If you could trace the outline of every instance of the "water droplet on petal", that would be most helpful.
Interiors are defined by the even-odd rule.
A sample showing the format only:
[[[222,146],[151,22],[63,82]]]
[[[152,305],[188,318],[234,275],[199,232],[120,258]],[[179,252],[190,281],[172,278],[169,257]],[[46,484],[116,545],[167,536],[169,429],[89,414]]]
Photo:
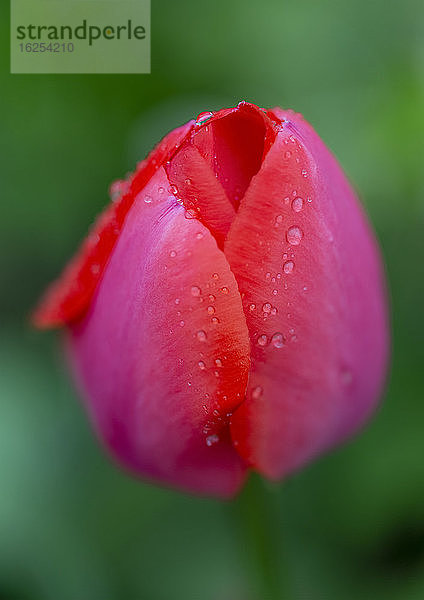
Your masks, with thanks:
[[[207,337],[207,336],[205,332],[206,331],[200,330],[197,333],[197,339],[202,342],[206,341]]]
[[[297,197],[293,200],[292,204],[292,208],[295,212],[299,212],[303,209],[303,205],[304,203],[302,198],[301,197]]]
[[[228,294],[229,293],[229,289],[226,287],[222,287],[220,291],[224,294]]]
[[[172,258],[176,256],[176,250],[175,252],[174,250],[170,252],[170,257],[172,257]]]
[[[353,377],[352,372],[346,369],[342,369],[340,373],[340,378],[343,385],[348,386],[352,383]]]
[[[263,312],[266,313],[270,313],[272,307],[270,303],[265,303],[262,308]]]
[[[148,195],[147,194],[144,198],[144,202],[148,204],[152,202],[152,197]]]
[[[219,437],[217,434],[213,434],[206,437],[206,445],[209,447],[219,442]]]
[[[259,336],[257,340],[258,345],[263,347],[264,346],[268,343],[268,339],[266,335],[264,334],[263,334]]]
[[[196,238],[199,240],[203,238],[204,236],[202,232],[198,232],[196,235]]]
[[[179,324],[181,327],[184,327],[185,323],[182,319]]]
[[[178,298],[176,298],[174,302],[175,302],[176,306],[177,305],[180,303],[180,299]]]
[[[283,220],[283,216],[282,215],[278,215],[275,219],[275,227],[277,227],[281,224]]]
[[[199,368],[202,370],[206,369],[205,368],[205,363],[203,361],[199,361],[198,364]]]
[[[249,305],[249,309],[251,312],[255,310],[256,306],[254,303],[252,303]]]
[[[213,273],[212,278],[213,276],[213,279],[217,280],[219,277],[218,273]]]
[[[282,348],[284,345],[284,339],[282,334],[280,333],[276,333],[272,336],[271,341],[272,345],[276,348]]]
[[[259,386],[256,386],[252,391],[251,395],[252,399],[257,400],[262,397],[263,392],[263,388]]]
[[[220,321],[219,320],[217,317],[212,317],[211,321],[213,325],[219,324]]]
[[[299,227],[295,226],[289,228],[286,234],[286,238],[289,244],[294,245],[299,245],[301,241],[303,236],[303,232],[302,231]]]
[[[196,119],[196,124],[199,125],[203,123],[212,117],[213,117],[213,113],[209,111],[206,111],[199,114]]]
[[[215,312],[215,308],[212,306],[208,306],[207,308],[207,312],[209,315],[213,315]]]
[[[293,272],[294,264],[294,262],[292,261],[286,261],[283,266],[283,270],[285,274],[289,274]]]
[[[222,361],[220,359],[216,359],[215,361],[215,365],[218,367],[222,367]]]
[[[199,297],[201,293],[201,291],[199,287],[197,286],[192,286],[191,291],[191,295],[194,297]]]

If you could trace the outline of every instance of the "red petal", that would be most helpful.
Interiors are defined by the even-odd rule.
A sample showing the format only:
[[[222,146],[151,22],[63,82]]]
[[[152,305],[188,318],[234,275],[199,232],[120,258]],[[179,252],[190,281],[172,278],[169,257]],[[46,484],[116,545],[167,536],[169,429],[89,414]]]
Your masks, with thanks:
[[[118,237],[128,212],[132,205],[136,196],[140,192],[156,171],[170,156],[188,134],[193,126],[193,121],[169,133],[144,161],[139,165],[137,170],[129,182],[129,189],[120,199],[107,207],[97,220],[78,252],[70,261],[59,278],[47,289],[32,317],[33,322],[37,327],[44,328],[61,326],[80,317],[88,307],[94,292],[102,276],[103,271]]]
[[[254,105],[243,102],[233,109],[220,111],[203,126],[202,130],[193,132],[193,142],[197,147],[204,158],[208,161],[236,211],[252,177],[259,171],[264,156],[275,139],[274,121],[270,120],[266,113]]]
[[[339,167],[312,129],[299,117],[280,111],[276,116],[286,120],[259,173],[252,180],[228,236],[225,253],[239,285],[251,339],[251,369],[246,401],[233,415],[231,428],[234,443],[245,460],[270,477],[277,478],[299,467],[316,455],[355,431],[374,408],[382,385],[387,357],[387,336],[385,306],[381,267],[374,240],[360,208]]]
[[[175,186],[176,194],[182,201],[186,209],[207,226],[217,241],[218,245],[222,248],[226,236],[236,213],[232,205],[210,166],[200,154],[196,147],[191,144],[186,144],[175,156],[166,168],[167,173],[170,183]]]
[[[158,192],[168,183],[164,170],[160,169],[135,201],[86,316],[71,328],[69,344],[78,379],[83,383],[89,408],[100,434],[114,454],[136,473],[193,491],[222,496],[232,495],[241,485],[245,472],[244,463],[232,446],[229,434],[229,414],[244,398],[249,368],[249,338],[237,285],[226,260],[209,231],[199,221],[185,218],[185,210],[173,198]],[[149,205],[144,202],[145,196],[153,198]]]

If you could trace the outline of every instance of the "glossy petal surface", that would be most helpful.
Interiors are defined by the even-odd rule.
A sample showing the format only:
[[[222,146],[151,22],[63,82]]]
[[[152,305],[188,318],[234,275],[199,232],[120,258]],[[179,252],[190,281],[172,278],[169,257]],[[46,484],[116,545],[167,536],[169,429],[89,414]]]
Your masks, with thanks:
[[[229,434],[229,414],[244,398],[249,366],[249,339],[236,282],[222,253],[208,230],[196,220],[186,218],[184,209],[168,194],[161,193],[167,182],[164,170],[160,169],[136,199],[86,317],[71,328],[69,338],[70,353],[96,427],[116,456],[136,472],[190,490],[222,496],[232,495],[241,484],[246,468],[232,445]]]
[[[291,113],[282,112],[278,115],[288,120],[281,129],[259,172],[253,179],[239,210],[225,245],[225,253],[239,285],[252,343],[251,358],[252,363],[246,400],[232,417],[232,434],[235,445],[247,462],[270,477],[277,478],[289,473],[356,430],[374,409],[383,381],[387,356],[387,331],[382,273],[376,245],[356,199],[336,162],[310,127]]]
[[[98,218],[78,252],[69,263],[61,275],[47,290],[34,313],[32,318],[35,325],[41,328],[45,328],[61,326],[79,318],[85,311],[102,276],[103,272],[123,226],[126,216],[132,205],[136,196],[144,187],[156,171],[175,150],[185,137],[189,134],[194,122],[190,122],[185,125],[169,133],[142,163],[138,167],[137,171],[128,182],[119,182],[122,192],[105,210]]]

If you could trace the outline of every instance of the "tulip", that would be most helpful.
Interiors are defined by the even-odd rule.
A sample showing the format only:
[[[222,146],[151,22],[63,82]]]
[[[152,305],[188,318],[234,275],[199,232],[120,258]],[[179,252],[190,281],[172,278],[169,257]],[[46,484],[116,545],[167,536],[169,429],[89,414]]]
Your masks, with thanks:
[[[265,110],[242,101],[237,107],[205,114],[168,134],[127,180],[112,184],[112,203],[98,219],[76,256],[47,292],[35,312],[34,321],[38,327],[66,326],[65,344],[75,377],[98,435],[117,460],[138,476],[200,494],[230,497],[238,491],[251,468],[274,480],[285,477],[358,431],[375,409],[383,386],[388,358],[388,333],[384,277],[376,241],[356,197],[339,165],[309,124],[299,114],[279,109]]]

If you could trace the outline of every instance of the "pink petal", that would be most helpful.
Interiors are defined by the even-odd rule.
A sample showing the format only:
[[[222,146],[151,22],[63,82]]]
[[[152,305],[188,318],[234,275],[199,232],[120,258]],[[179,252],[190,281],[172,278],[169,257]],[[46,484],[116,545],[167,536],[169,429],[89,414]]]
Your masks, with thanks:
[[[86,316],[70,328],[69,349],[77,376],[85,393],[86,401],[99,434],[117,458],[138,474],[191,491],[229,497],[242,485],[246,466],[232,446],[229,431],[229,415],[244,398],[249,368],[249,338],[237,285],[226,260],[209,231],[198,221],[186,218],[185,211],[166,190],[169,184],[161,167],[135,200]]]
[[[98,218],[76,254],[68,264],[58,279],[50,285],[34,312],[32,319],[34,325],[40,328],[58,327],[77,319],[86,311],[96,288],[101,278],[111,252],[115,245],[128,212],[133,204],[135,196],[140,192],[157,170],[175,151],[190,132],[193,126],[193,121],[170,132],[157,146],[144,161],[139,164],[137,170],[127,183],[119,186],[123,191],[122,196],[108,206]]]

